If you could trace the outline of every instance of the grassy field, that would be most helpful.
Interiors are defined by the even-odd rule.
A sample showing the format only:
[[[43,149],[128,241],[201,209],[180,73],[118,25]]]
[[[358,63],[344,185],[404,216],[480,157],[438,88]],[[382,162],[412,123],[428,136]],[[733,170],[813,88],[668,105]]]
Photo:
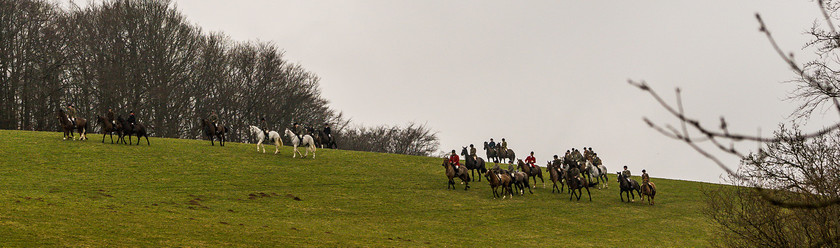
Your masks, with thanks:
[[[549,181],[545,189],[538,183],[533,195],[517,196],[512,199],[494,199],[486,181],[474,182],[470,190],[446,190],[446,180],[438,158],[319,149],[316,159],[292,159],[290,147],[284,147],[278,155],[272,155],[273,147],[265,154],[256,152],[253,144],[226,143],[226,147],[212,146],[206,141],[152,138],[151,145],[131,146],[99,143],[101,136],[91,135],[89,141],[61,141],[61,133],[0,130],[0,246],[51,246],[88,247],[92,246],[205,247],[304,246],[343,247],[393,246],[406,247],[541,247],[548,246],[571,247],[666,247],[707,246],[711,224],[701,213],[703,206],[702,183],[653,178],[658,187],[657,205],[620,202],[614,176],[608,189],[592,191],[592,201],[569,202],[567,194],[552,194]]]

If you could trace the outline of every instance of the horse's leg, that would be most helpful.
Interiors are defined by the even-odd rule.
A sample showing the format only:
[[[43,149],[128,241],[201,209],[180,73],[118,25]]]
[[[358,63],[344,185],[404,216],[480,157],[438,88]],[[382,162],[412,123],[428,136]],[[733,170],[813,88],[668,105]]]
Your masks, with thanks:
[[[592,201],[591,198],[591,194],[589,189],[587,188],[589,187],[585,187],[585,188],[587,191],[589,197],[590,203]]]
[[[107,134],[105,133],[103,133],[103,136],[101,144],[102,142],[104,145],[104,139]]]

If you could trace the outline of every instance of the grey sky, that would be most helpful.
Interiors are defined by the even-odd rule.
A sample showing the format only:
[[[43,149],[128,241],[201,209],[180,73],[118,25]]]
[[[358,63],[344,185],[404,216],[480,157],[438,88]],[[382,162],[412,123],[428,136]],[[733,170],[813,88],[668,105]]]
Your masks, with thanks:
[[[440,134],[442,150],[458,149],[471,143],[479,146],[484,140],[505,138],[521,158],[533,149],[540,164],[572,147],[594,147],[612,172],[627,164],[636,175],[644,167],[652,176],[717,182],[722,171],[683,144],[661,136],[642,122],[643,115],[660,122],[676,123],[648,95],[626,84],[627,79],[645,80],[671,101],[674,87],[682,87],[688,113],[715,127],[720,115],[726,116],[732,130],[753,134],[760,128],[766,136],[794,109],[795,103],[781,101],[793,86],[779,83],[793,77],[760,32],[753,14],[760,12],[783,48],[802,57],[808,54],[799,50],[807,37],[801,35],[819,15],[816,3],[809,1],[431,1],[284,1],[175,0],[178,8],[192,21],[208,31],[221,31],[238,41],[250,40],[273,41],[286,51],[286,58],[320,75],[323,95],[354,121],[364,125],[426,123]]]

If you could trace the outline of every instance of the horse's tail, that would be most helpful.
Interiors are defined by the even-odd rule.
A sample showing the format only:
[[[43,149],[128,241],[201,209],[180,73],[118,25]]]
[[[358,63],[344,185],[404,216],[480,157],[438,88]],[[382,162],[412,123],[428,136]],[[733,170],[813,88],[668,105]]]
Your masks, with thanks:
[[[648,182],[648,183],[650,190],[650,194],[651,196],[655,196],[656,192],[656,187],[654,183],[652,182]]]

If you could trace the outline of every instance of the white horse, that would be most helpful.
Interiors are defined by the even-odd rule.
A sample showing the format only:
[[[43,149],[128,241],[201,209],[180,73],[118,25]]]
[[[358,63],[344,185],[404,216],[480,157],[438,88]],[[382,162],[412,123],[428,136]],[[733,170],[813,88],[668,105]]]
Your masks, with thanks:
[[[603,164],[596,166],[593,165],[591,161],[587,160],[586,163],[586,167],[588,170],[590,174],[591,178],[595,178],[597,182],[598,181],[601,180],[601,184],[597,187],[600,189],[608,187],[607,169]],[[599,171],[600,168],[600,173]]]
[[[264,154],[265,152],[265,148],[263,144],[266,137],[262,130],[255,126],[249,126],[250,128],[251,134],[256,135],[258,141],[257,144],[257,151],[259,152],[261,146]],[[279,153],[279,147],[283,147],[283,142],[280,135],[275,131],[270,131],[269,133],[268,142],[274,141],[275,147],[275,154]]]
[[[287,128],[284,132],[287,136],[292,142],[293,146],[293,159],[299,153],[303,158],[308,155],[309,151],[311,150],[313,154],[313,160],[315,157],[315,153],[316,149],[313,138],[308,134],[303,136],[303,142],[301,142],[297,135],[296,135],[291,131]],[[301,154],[297,149],[298,146],[302,146],[306,147],[306,155]]]

